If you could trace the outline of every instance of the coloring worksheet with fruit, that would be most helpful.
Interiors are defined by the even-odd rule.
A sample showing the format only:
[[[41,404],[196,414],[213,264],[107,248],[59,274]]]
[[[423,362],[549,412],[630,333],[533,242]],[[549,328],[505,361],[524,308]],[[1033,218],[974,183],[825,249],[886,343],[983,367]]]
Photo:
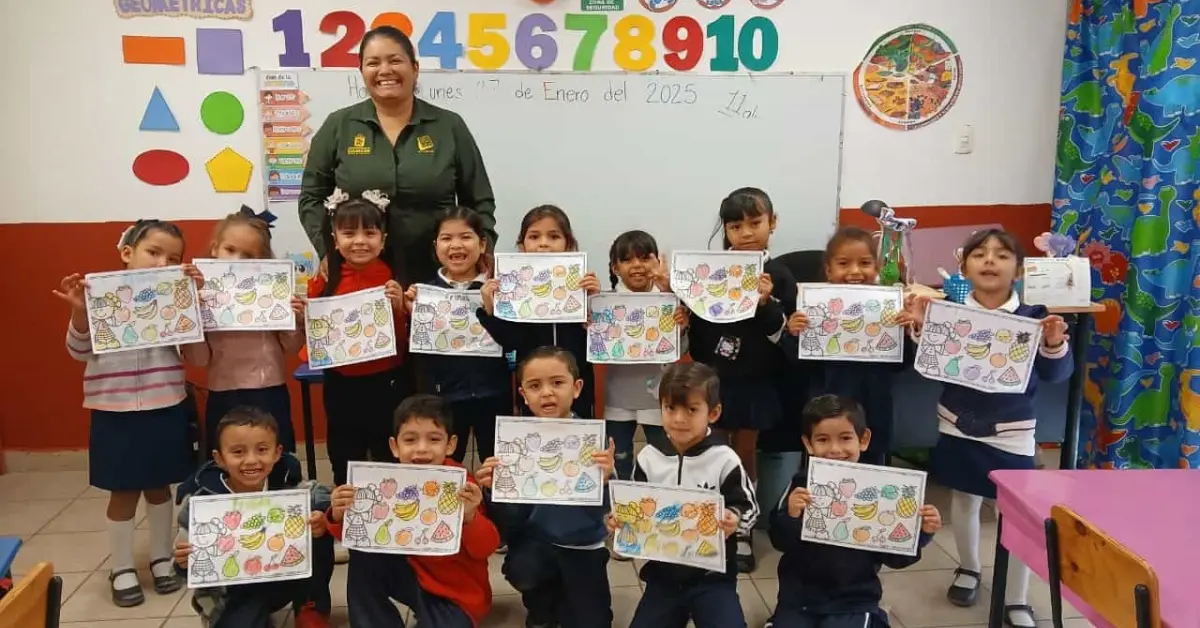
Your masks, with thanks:
[[[205,277],[204,285],[199,289],[201,323],[206,331],[243,330],[294,330],[297,322],[291,304],[295,281],[295,266],[291,260],[235,260],[198,259],[193,262]]]
[[[801,540],[856,549],[913,556],[917,554],[921,523],[919,511],[924,502],[926,473],[921,471],[831,460],[811,456],[809,460],[807,486],[811,499],[803,514]]]
[[[494,312],[498,318],[509,321],[534,323],[545,322],[587,322],[587,294],[579,285],[587,269],[586,253],[496,253],[495,258],[495,276],[499,284],[495,297]]]
[[[343,517],[343,546],[367,552],[413,555],[440,556],[457,554],[460,549],[464,507],[458,494],[467,480],[465,468],[439,465],[408,465],[366,462],[349,462],[347,483],[355,487],[355,498]]]
[[[514,503],[580,505],[602,505],[604,496],[601,471],[593,460],[593,455],[607,448],[605,421],[597,419],[555,419],[499,416],[496,421],[495,451],[500,463],[493,472],[493,501]]]
[[[418,284],[411,317],[410,352],[447,355],[497,357],[504,355],[502,347],[494,341],[479,322],[475,312],[483,304],[479,290],[470,291],[450,290],[424,284]]]
[[[312,574],[310,515],[312,510],[310,491],[301,489],[250,493],[196,496],[189,500],[188,542],[192,547],[188,571],[188,588],[237,585],[268,581],[304,579]]]
[[[627,557],[685,565],[722,573],[726,572],[725,539],[718,523],[725,511],[723,498],[718,492],[668,485],[662,485],[612,480],[609,484],[613,515],[620,526],[614,536],[613,548],[616,553]]]
[[[588,300],[591,316],[588,331],[588,362],[600,364],[630,364],[673,363],[679,360],[679,331],[675,321],[675,314],[679,307],[679,298],[673,294],[654,292],[641,293],[627,292],[611,292],[595,295]]]
[[[997,311],[978,308],[942,301],[931,301],[927,307],[914,365],[915,369],[925,377],[986,392],[1023,393],[1032,375],[1032,368],[1042,341],[1042,328],[1038,320]]]
[[[87,274],[84,300],[88,317],[93,353],[100,354],[162,346],[187,344],[202,341],[204,337],[201,325],[197,291],[194,280],[184,275],[181,266]]]
[[[310,369],[316,370],[364,362],[393,356],[397,353],[392,306],[383,289],[379,287],[338,296],[309,299],[306,308],[306,333]]]
[[[819,283],[803,283],[798,287],[797,310],[808,317],[808,327],[800,333],[799,352],[800,359],[844,361],[899,362],[903,360],[903,331],[897,323],[897,316],[903,309],[903,289],[899,287]]]
[[[672,256],[670,279],[670,287],[692,313],[708,322],[719,323],[735,322],[751,318],[755,315],[759,298],[759,276],[763,272],[764,254],[760,252],[720,251],[676,251]]]

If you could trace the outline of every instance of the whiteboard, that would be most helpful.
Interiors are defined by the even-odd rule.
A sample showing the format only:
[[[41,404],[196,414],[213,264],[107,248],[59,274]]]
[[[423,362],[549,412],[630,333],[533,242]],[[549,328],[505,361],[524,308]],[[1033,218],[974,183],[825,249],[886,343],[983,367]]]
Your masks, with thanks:
[[[676,75],[672,74],[486,72],[422,71],[417,96],[464,117],[483,154],[497,202],[498,251],[513,251],[522,215],[539,204],[556,204],[566,211],[592,270],[607,278],[607,254],[614,238],[625,230],[643,229],[655,237],[662,251],[707,248],[716,225],[720,201],[739,186],[758,186],[770,194],[780,220],[770,245],[776,255],[799,249],[823,249],[838,220],[845,74]],[[307,95],[308,125],[315,132],[330,113],[368,97],[358,70],[297,70],[300,90]],[[272,202],[269,209],[281,218],[276,250],[295,252],[310,250],[298,223],[295,201]],[[711,247],[721,248],[719,236]]]

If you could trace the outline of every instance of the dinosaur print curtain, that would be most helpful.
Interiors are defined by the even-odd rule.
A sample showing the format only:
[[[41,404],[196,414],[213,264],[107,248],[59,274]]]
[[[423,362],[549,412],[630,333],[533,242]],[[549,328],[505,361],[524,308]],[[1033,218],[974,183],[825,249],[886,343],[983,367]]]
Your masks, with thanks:
[[[1107,305],[1107,312],[1095,317],[1081,429],[1081,466],[1104,468],[1200,468],[1200,172],[1200,0],[1074,0],[1068,26],[1064,59],[1053,223],[1056,231],[1073,237],[1093,265],[1093,299]]]

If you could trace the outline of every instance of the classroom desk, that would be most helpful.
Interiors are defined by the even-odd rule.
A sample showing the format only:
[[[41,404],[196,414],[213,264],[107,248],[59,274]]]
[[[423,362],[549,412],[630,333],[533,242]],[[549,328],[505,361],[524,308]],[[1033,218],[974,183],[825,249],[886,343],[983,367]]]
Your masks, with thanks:
[[[16,537],[0,537],[0,578],[7,577],[10,571],[13,562],[22,544],[21,539]]]
[[[1050,313],[1062,316],[1066,319],[1075,319],[1070,339],[1073,363],[1074,368],[1067,387],[1066,418],[1060,453],[1060,469],[1078,469],[1079,430],[1080,416],[1087,370],[1087,351],[1090,340],[1090,327],[1093,314],[1104,312],[1107,306],[1093,302],[1089,307],[1056,307],[1048,308]],[[913,284],[907,288],[911,293],[936,299],[945,299],[945,292],[918,284]]]
[[[1195,522],[1200,519],[1200,473],[1189,470],[1091,470],[1055,471],[997,470],[989,475],[997,487],[997,538],[989,628],[1002,627],[1007,568],[1010,551],[1044,579],[1048,578],[1044,523],[1054,504],[1066,505],[1149,563],[1158,577],[1160,592],[1160,612],[1163,628],[1194,628],[1200,625],[1200,596],[1196,596],[1196,572],[1200,567],[1200,550],[1195,539]],[[1098,627],[1110,625],[1064,586],[1064,597]],[[1129,591],[1129,602],[1133,605],[1133,592]]]
[[[307,362],[300,365],[293,374],[294,378],[299,382],[301,388],[302,410],[305,445],[308,480],[317,480],[317,470],[311,396],[311,384],[323,382],[323,372],[310,369]]]

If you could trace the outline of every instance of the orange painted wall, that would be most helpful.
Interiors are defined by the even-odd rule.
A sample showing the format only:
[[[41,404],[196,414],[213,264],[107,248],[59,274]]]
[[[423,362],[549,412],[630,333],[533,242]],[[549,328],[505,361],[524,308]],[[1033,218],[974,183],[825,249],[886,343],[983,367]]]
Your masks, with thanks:
[[[0,290],[7,296],[7,305],[0,308],[0,327],[11,350],[0,366],[0,447],[15,450],[62,450],[88,447],[88,413],[81,408],[81,377],[84,365],[69,358],[63,346],[68,314],[64,305],[50,293],[63,276],[75,272],[96,272],[120,267],[114,244],[126,224],[114,223],[0,224],[0,260],[5,271],[0,280]],[[1050,228],[1050,204],[1028,205],[949,206],[898,208],[900,215],[916,218],[922,227],[950,226],[998,222],[1018,235],[1028,248],[1036,235]],[[214,221],[180,221],[188,243],[188,257],[205,254]],[[845,223],[873,227],[872,220],[854,209],[843,209],[840,218]],[[316,438],[324,439],[319,385],[314,391]],[[292,382],[294,424],[300,434],[300,388]],[[194,371],[188,374],[195,383],[204,385],[204,372]],[[17,295],[22,295],[19,307],[14,304]]]

